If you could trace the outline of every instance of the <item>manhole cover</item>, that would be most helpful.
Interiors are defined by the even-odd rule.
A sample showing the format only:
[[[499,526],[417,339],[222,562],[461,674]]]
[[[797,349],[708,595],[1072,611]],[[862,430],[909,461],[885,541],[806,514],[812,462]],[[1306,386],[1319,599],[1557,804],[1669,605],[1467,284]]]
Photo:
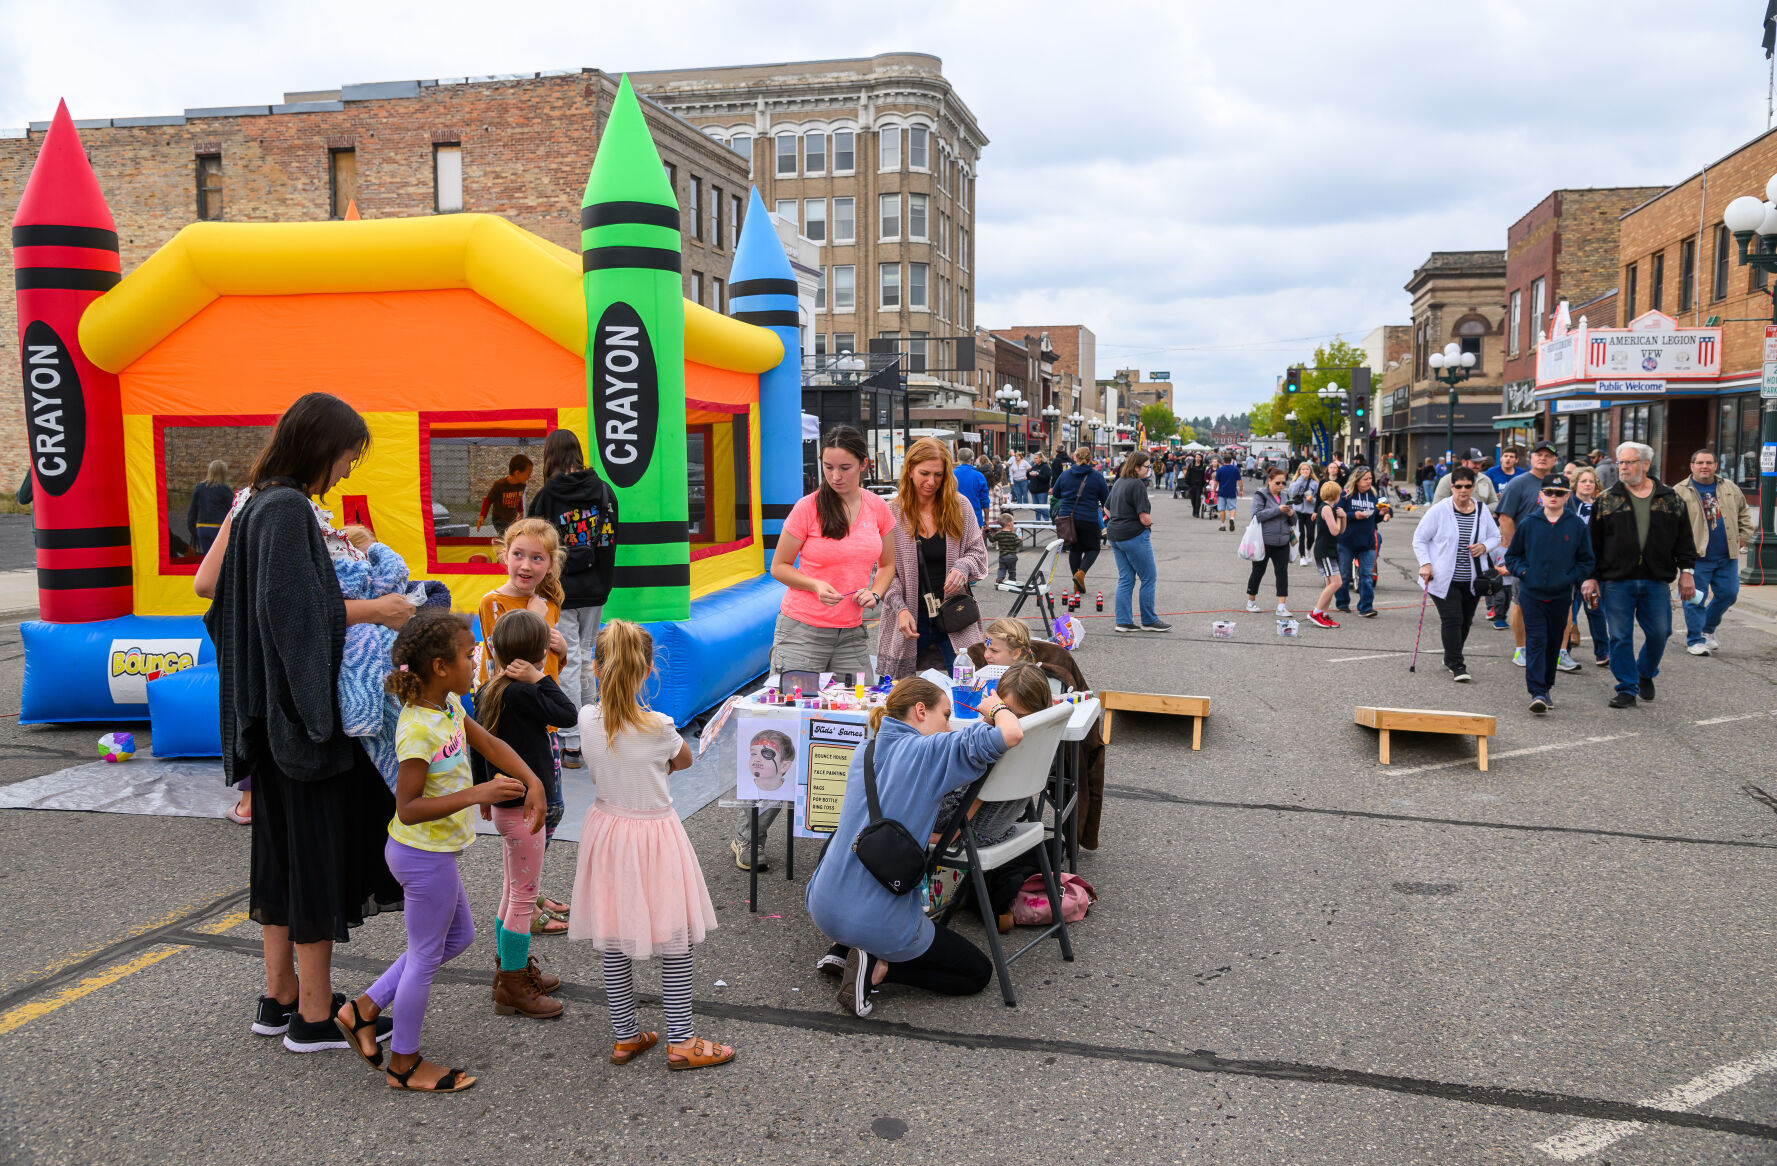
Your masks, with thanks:
[[[1460,883],[1434,883],[1419,881],[1398,881],[1391,884],[1393,890],[1399,893],[1414,895],[1449,895],[1457,893],[1460,889]]]
[[[886,1140],[896,1140],[904,1136],[908,1129],[907,1123],[901,1119],[890,1117],[883,1117],[874,1120],[871,1125],[872,1132],[877,1136]]]

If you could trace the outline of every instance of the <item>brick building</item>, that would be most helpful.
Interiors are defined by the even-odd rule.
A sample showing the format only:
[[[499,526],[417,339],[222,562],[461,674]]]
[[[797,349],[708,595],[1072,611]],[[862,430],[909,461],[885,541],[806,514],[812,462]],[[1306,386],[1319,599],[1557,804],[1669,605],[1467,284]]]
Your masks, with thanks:
[[[616,77],[595,69],[566,73],[350,85],[334,90],[286,94],[281,104],[189,109],[178,115],[76,121],[81,138],[116,219],[125,274],[189,223],[199,220],[298,221],[341,217],[352,199],[365,219],[463,211],[490,211],[573,251],[580,247],[579,206],[600,133],[616,93]],[[684,276],[686,297],[725,311],[727,273],[748,187],[746,162],[679,118],[644,101],[649,126],[678,193],[684,225]],[[15,483],[26,473],[22,385],[15,347],[0,366],[0,482]],[[0,207],[15,208],[49,123],[0,136]],[[17,335],[16,306],[11,295],[0,297],[0,332]],[[11,271],[11,245],[0,238],[0,265]],[[230,457],[231,473],[243,473],[248,459]]]
[[[1084,324],[1064,325],[1017,325],[996,331],[999,335],[1019,339],[1034,336],[1050,356],[1051,374],[1048,399],[1040,405],[1054,405],[1061,417],[1050,430],[1051,447],[1064,442],[1070,446],[1079,444],[1090,430],[1084,420],[1077,427],[1066,419],[1077,412],[1088,420],[1095,416],[1101,419],[1103,406],[1096,385],[1096,336]]]
[[[939,57],[917,53],[890,53],[867,58],[633,73],[630,81],[643,93],[733,149],[745,160],[766,204],[825,247],[822,282],[810,346],[816,355],[888,350],[907,354],[908,390],[915,407],[966,409],[978,403],[960,355],[973,353],[976,179],[981,151],[988,143],[972,113],[944,77]]]
[[[1455,411],[1455,444],[1458,450],[1474,445],[1490,451],[1494,443],[1493,419],[1498,410],[1505,345],[1505,251],[1499,251],[1432,252],[1404,287],[1412,297],[1412,343],[1405,417],[1401,417],[1401,400],[1397,389],[1389,419],[1398,423],[1388,430],[1383,453],[1399,457],[1401,466],[1418,465],[1424,456],[1442,457],[1451,413],[1449,388],[1435,379],[1428,358],[1451,342],[1478,358],[1467,381],[1460,386]]]
[[[1506,255],[1506,341],[1501,410],[1494,422],[1501,443],[1522,443],[1547,435],[1569,456],[1608,442],[1608,416],[1591,410],[1563,415],[1542,427],[1544,409],[1534,398],[1536,348],[1559,301],[1566,300],[1575,321],[1584,313],[1595,327],[1614,325],[1619,249],[1619,223],[1625,212],[1660,193],[1658,186],[1554,190],[1508,228]],[[1612,321],[1601,318],[1607,310]]]
[[[1768,277],[1738,264],[1736,242],[1722,224],[1723,208],[1737,196],[1760,195],[1777,167],[1777,132],[1768,132],[1628,211],[1620,221],[1617,315],[1621,327],[1650,310],[1660,310],[1684,327],[1706,326],[1714,320],[1722,327],[1721,377],[1711,382],[1669,382],[1665,393],[1612,404],[1611,441],[1638,440],[1656,449],[1656,472],[1665,481],[1684,477],[1690,453],[1703,445],[1715,449],[1723,470],[1752,495],[1758,486],[1758,469],[1763,327],[1772,314]]]

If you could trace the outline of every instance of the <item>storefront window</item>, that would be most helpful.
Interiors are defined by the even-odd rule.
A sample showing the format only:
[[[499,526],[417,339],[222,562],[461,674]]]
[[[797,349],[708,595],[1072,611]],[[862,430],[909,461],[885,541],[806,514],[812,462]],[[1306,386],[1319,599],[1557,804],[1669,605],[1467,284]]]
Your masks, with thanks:
[[[1718,418],[1715,448],[1722,473],[1738,480],[1739,420],[1740,398],[1724,398],[1718,402]]]
[[[1758,486],[1758,467],[1761,441],[1760,414],[1760,397],[1749,395],[1741,398],[1739,464],[1736,483],[1756,490]]]
[[[1632,441],[1647,445],[1653,449],[1653,464],[1650,470],[1656,477],[1660,477],[1664,422],[1664,403],[1649,403],[1624,407],[1622,411],[1620,440],[1625,442]]]

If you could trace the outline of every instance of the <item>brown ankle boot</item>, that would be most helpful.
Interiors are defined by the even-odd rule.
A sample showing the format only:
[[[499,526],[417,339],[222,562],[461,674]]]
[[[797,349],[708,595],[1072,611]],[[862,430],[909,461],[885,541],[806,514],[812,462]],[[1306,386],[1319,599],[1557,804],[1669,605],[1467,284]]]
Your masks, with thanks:
[[[542,971],[534,957],[530,957],[525,970],[540,993],[551,993],[561,986],[561,978]]]
[[[528,969],[510,972],[502,971],[496,973],[493,989],[494,1011],[500,1015],[517,1014],[536,1019],[558,1018],[564,1009],[561,1002],[540,992],[531,978]]]

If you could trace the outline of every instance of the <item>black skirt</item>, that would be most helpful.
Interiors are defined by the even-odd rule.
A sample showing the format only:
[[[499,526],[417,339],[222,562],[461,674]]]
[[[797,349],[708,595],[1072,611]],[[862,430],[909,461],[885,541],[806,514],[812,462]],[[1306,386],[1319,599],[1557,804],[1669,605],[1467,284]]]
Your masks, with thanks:
[[[253,764],[253,794],[250,917],[263,926],[286,926],[293,944],[349,940],[349,929],[381,911],[402,909],[403,890],[388,869],[384,855],[388,824],[395,811],[394,798],[360,744],[353,742],[354,765],[344,772],[314,781],[296,781],[282,772],[263,750]]]

